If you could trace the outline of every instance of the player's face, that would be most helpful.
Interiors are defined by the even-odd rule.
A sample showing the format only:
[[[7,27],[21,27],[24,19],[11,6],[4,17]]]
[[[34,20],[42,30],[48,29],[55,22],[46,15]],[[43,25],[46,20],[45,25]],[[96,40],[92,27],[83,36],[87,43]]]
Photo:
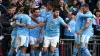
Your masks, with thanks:
[[[14,9],[8,9],[7,12],[8,14],[13,15],[15,11]]]
[[[83,7],[83,12],[86,13],[88,9],[87,7]]]
[[[83,7],[82,7],[80,9],[83,13]]]
[[[36,16],[40,16],[40,10],[36,10],[35,12]]]
[[[55,11],[54,14],[55,17],[58,17],[59,15],[59,11]]]

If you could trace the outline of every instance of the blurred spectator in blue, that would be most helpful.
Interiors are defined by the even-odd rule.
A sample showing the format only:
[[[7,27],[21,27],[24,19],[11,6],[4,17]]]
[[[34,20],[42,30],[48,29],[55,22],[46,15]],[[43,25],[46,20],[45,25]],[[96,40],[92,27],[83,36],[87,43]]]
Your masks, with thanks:
[[[71,10],[78,11],[78,1],[76,0],[74,0],[71,7],[70,8]]]
[[[67,14],[69,15],[68,16],[65,20],[66,23],[68,24],[72,31],[70,33],[65,27],[64,36],[65,36],[64,39],[74,39],[75,26],[75,22],[76,23],[74,18],[71,12]]]

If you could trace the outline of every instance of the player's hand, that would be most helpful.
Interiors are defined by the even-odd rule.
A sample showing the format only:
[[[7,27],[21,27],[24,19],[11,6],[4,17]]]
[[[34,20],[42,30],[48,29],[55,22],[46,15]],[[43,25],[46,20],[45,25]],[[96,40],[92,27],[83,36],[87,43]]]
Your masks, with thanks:
[[[16,25],[20,25],[21,24],[17,21],[16,20]]]
[[[19,26],[26,26],[26,24],[22,24]]]
[[[38,25],[41,27],[45,26],[44,25],[44,23],[39,23]]]
[[[75,33],[79,35],[82,31],[83,30],[79,30],[79,31]]]
[[[71,32],[71,30],[72,29],[68,28],[68,31]]]

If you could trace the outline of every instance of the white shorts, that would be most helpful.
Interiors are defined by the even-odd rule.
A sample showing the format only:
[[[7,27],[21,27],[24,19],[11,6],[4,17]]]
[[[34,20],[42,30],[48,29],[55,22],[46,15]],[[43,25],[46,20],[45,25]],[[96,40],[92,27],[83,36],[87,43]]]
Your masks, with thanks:
[[[81,35],[79,35],[75,33],[74,35],[75,37],[75,44],[80,44],[81,40]]]
[[[23,46],[28,47],[29,39],[29,37],[28,36],[24,36],[20,35],[22,36],[17,36],[16,39],[16,47],[18,47]]]
[[[16,41],[16,37],[15,36],[11,36],[11,47],[16,48],[15,45]]]
[[[48,47],[50,45],[54,47],[56,47],[59,40],[59,35],[56,36],[52,37],[50,37],[44,36],[44,40],[43,47]]]
[[[81,40],[82,43],[88,43],[90,38],[90,36],[84,35],[82,35]]]
[[[37,42],[37,38],[35,38],[31,36],[30,35],[29,40],[30,45],[35,45],[33,46],[39,47],[39,44],[43,42],[43,38],[40,38],[40,42]]]

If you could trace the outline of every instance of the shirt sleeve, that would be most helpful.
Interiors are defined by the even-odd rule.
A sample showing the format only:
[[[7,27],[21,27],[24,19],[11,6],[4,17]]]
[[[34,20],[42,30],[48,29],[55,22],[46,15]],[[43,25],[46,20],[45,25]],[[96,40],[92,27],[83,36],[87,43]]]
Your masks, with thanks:
[[[60,18],[60,24],[64,25],[65,24],[66,24],[62,18]]]
[[[93,18],[93,15],[86,14],[80,13],[80,17],[92,18]]]

